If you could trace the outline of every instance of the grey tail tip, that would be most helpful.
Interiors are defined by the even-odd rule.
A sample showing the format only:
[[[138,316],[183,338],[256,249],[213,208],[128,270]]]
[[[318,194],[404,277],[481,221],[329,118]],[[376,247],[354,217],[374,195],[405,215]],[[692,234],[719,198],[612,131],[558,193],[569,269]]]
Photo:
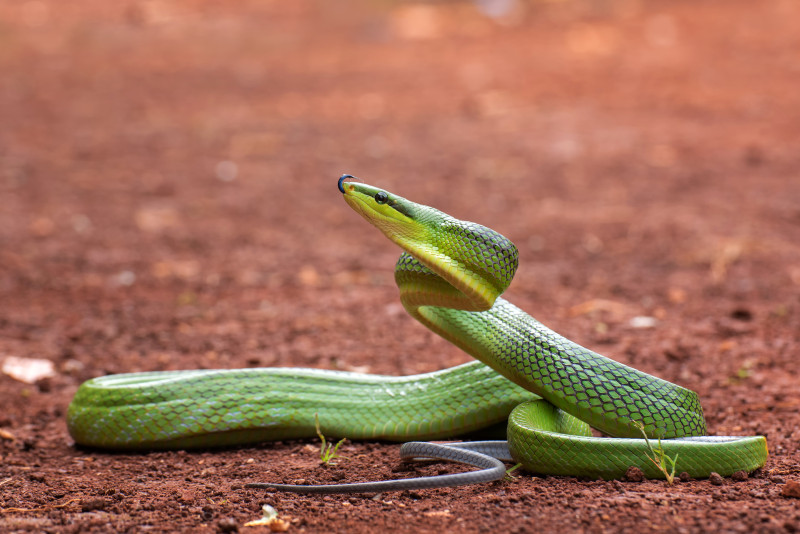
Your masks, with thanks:
[[[345,191],[343,184],[347,179],[355,179],[355,177],[349,174],[344,174],[339,178],[338,183],[338,188],[343,195]]]

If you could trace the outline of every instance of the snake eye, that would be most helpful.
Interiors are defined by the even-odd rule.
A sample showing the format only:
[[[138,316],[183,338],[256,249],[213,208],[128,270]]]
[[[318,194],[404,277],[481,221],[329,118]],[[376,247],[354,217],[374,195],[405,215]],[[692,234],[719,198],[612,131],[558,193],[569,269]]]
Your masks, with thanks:
[[[385,191],[381,191],[377,193],[376,193],[374,197],[375,201],[379,204],[385,204],[388,200],[388,195]]]

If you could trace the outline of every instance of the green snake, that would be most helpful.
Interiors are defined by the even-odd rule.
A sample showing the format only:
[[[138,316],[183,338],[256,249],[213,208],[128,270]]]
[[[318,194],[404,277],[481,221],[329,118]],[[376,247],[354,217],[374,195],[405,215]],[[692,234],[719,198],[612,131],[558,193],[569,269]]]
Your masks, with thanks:
[[[403,306],[412,317],[479,360],[435,373],[397,377],[307,369],[274,368],[133,373],[94,378],[82,384],[69,407],[67,417],[69,432],[77,444],[112,450],[182,449],[220,446],[316,436],[316,421],[326,436],[399,441],[453,438],[507,421],[507,441],[448,446],[408,442],[400,453],[407,457],[438,457],[475,464],[481,471],[434,477],[349,485],[303,486],[257,483],[250,486],[312,492],[372,491],[453,485],[496,479],[504,475],[503,461],[514,460],[533,473],[610,479],[623,477],[630,466],[639,467],[647,478],[664,478],[666,469],[659,469],[655,461],[660,453],[675,461],[675,470],[700,479],[715,472],[725,476],[741,470],[750,472],[764,465],[768,455],[765,437],[709,436],[697,393],[599,355],[555,333],[499,296],[509,285],[518,265],[518,251],[511,241],[489,228],[454,217],[343,175],[337,185],[348,205],[404,250],[396,265],[395,276]],[[594,437],[590,426],[609,437]]]

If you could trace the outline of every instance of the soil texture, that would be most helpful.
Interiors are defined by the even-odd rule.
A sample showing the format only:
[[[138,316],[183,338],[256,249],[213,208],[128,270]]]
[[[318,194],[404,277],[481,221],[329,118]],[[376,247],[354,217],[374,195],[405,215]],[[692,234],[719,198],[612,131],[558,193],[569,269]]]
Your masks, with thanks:
[[[586,0],[481,2],[126,0],[121,2],[21,0],[0,5],[0,532],[267,532],[269,526],[249,527],[267,503],[280,514],[272,529],[293,532],[800,532],[800,3],[790,0],[743,1]],[[343,172],[454,216],[487,225],[512,239],[521,251],[521,268],[505,297],[557,331],[599,353],[699,392],[711,434],[766,435],[771,459],[758,473],[726,479],[663,481],[596,481],[515,473],[513,480],[467,487],[376,495],[299,496],[244,489],[250,481],[347,482],[450,472],[459,468],[444,463],[402,466],[392,443],[344,442],[337,465],[320,466],[318,440],[269,443],[223,450],[115,454],[77,448],[66,431],[65,410],[82,380],[110,373],[180,369],[297,366],[400,375],[432,371],[469,360],[404,314],[391,273],[399,250],[348,208],[334,184]],[[43,359],[45,375],[19,376],[14,365],[31,372],[32,359]]]

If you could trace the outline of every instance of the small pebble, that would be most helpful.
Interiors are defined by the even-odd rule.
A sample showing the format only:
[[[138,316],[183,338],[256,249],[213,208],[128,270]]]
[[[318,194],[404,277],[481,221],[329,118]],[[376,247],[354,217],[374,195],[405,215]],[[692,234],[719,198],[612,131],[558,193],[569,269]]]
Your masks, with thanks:
[[[625,479],[630,482],[641,482],[645,479],[644,474],[639,468],[634,466],[630,466],[627,470],[625,475]]]
[[[711,472],[709,477],[709,481],[712,485],[716,485],[717,486],[722,485],[724,481],[723,478],[719,474],[715,472]]]
[[[680,473],[678,479],[682,482],[688,482],[692,480],[691,476],[686,471]]]
[[[739,482],[744,481],[748,479],[748,475],[746,471],[741,470],[734,472],[731,476],[732,480]]]
[[[238,525],[236,521],[232,518],[224,518],[220,519],[217,525],[220,532],[226,533],[229,532],[238,532]]]
[[[781,491],[781,495],[785,497],[800,498],[800,482],[790,480],[782,487]]]

